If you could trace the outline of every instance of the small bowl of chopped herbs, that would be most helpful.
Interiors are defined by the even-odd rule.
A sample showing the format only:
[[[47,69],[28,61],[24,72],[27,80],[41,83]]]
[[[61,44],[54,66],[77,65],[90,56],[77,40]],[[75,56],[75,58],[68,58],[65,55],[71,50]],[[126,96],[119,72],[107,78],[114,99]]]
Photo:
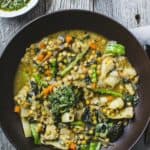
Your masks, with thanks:
[[[40,0],[0,0],[0,17],[7,18],[11,18],[16,17],[22,15],[26,13],[36,6],[39,1]]]

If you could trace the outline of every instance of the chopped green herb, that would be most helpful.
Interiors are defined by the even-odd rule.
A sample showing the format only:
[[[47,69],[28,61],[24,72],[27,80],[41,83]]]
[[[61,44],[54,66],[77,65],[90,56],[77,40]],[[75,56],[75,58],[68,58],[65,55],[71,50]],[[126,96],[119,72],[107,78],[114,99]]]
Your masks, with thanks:
[[[0,9],[7,11],[12,11],[20,9],[26,6],[27,4],[27,2],[28,4],[30,0],[0,0]]]
[[[58,115],[66,112],[69,111],[70,108],[76,105],[76,104],[79,100],[80,98],[81,100],[82,93],[83,92],[75,87],[69,86],[64,86],[59,88],[54,92],[54,93],[49,96],[49,99],[51,103],[52,107],[53,108],[51,108],[54,115],[58,116]]]

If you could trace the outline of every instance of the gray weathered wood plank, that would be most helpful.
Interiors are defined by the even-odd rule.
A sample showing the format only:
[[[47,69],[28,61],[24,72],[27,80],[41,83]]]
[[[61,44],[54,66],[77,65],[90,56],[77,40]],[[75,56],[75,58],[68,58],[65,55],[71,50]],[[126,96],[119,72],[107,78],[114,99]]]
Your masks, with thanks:
[[[56,0],[58,1],[54,0],[48,0],[46,1],[47,7],[47,13],[59,10],[70,9],[80,9],[93,10],[93,0]]]
[[[113,0],[113,17],[121,23],[128,27],[133,27],[138,26],[138,24],[135,18],[135,16],[139,13],[141,16],[141,13],[144,13],[139,11],[141,10],[138,9],[138,8],[141,3],[141,0],[131,0],[133,1],[129,0],[124,0],[120,1],[116,0]],[[143,2],[144,4],[144,1]]]
[[[0,53],[1,55],[2,50],[8,42],[21,27],[28,22],[33,19],[45,13],[45,4],[43,0],[41,1],[40,2],[36,8],[35,8],[30,12],[23,16],[22,16],[15,18],[8,19],[2,18],[0,18],[0,40],[1,38],[0,43],[0,49],[1,47]]]
[[[15,149],[12,145],[7,139],[4,134],[1,128],[0,129],[0,150],[15,150]]]
[[[101,13],[102,14],[106,15],[110,17],[112,17],[113,12],[112,1],[113,0],[94,0],[94,11],[97,12]]]
[[[148,0],[94,0],[94,10],[101,13],[111,17],[118,21],[125,26],[129,28],[131,28],[148,24],[150,24],[150,18],[148,14],[150,14],[150,1]],[[136,16],[140,18],[138,22],[136,19]]]

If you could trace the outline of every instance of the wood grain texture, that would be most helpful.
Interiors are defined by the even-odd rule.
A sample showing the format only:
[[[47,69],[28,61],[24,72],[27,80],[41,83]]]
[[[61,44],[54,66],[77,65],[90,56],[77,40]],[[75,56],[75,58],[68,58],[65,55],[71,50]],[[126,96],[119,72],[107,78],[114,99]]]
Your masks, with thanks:
[[[150,24],[150,16],[149,18],[150,10],[150,1],[148,0],[94,0],[94,10],[101,13],[111,17],[118,21],[125,26],[129,28],[137,27],[140,26]],[[136,20],[136,16],[139,16],[139,21]]]
[[[106,15],[115,19],[121,23],[122,24],[129,28],[134,27],[150,24],[150,16],[149,18],[150,10],[150,0],[40,0],[40,1],[37,7],[27,14],[23,16],[11,19],[0,19],[0,54],[1,54],[4,48],[15,33],[25,24],[31,20],[37,17],[46,13],[50,13],[54,11],[65,9],[84,9],[98,12]],[[0,150],[15,150],[15,149],[9,142],[3,133],[3,132],[0,128]],[[136,150],[142,150],[137,146]],[[138,19],[139,17],[138,22],[135,17],[135,15]],[[147,149],[142,149],[145,150]]]
[[[118,2],[117,0],[113,0],[113,17],[121,23],[128,27],[133,27],[138,26],[137,19],[136,21],[135,16],[139,14],[142,15],[139,13],[144,13],[139,11],[142,11],[138,9],[139,5],[141,4],[141,0],[131,0],[133,1],[127,0],[123,0]]]
[[[28,13],[22,16],[15,18],[8,19],[2,18],[0,18],[0,40],[1,38],[0,43],[0,56],[2,52],[2,50],[8,42],[21,27],[28,22],[33,19],[45,13],[45,3],[42,2],[43,0],[39,2],[38,6]]]
[[[94,0],[94,8],[93,8],[95,12],[98,12],[107,16],[112,17],[113,13],[112,0]]]
[[[93,0],[46,0],[47,9],[47,13],[49,13],[55,11],[67,9],[80,9],[93,10]]]
[[[0,150],[15,150],[15,149],[5,136],[1,128],[0,129]]]

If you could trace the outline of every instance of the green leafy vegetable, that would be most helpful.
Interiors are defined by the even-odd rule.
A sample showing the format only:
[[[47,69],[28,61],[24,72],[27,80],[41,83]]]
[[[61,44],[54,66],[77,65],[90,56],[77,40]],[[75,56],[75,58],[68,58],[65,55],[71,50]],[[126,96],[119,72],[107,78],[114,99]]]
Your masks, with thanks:
[[[124,129],[124,128],[122,123],[118,124],[120,123],[117,123],[113,124],[113,126],[109,129],[108,133],[108,137],[110,140],[110,142],[114,142],[115,141],[119,138],[120,138],[123,133]]]
[[[108,43],[105,49],[105,53],[110,53],[116,55],[125,55],[125,47],[123,45],[115,43],[116,42],[111,42],[109,43]]]
[[[104,95],[111,95],[116,97],[120,97],[124,96],[120,93],[112,90],[104,89],[97,89],[92,91],[94,91],[94,92]]]
[[[41,144],[40,137],[39,133],[36,131],[36,124],[31,124],[30,127],[31,125],[31,129],[32,135],[34,139],[34,143],[37,144]]]
[[[89,48],[86,48],[86,49],[76,56],[75,60],[70,63],[60,74],[61,76],[65,76],[76,64],[80,61],[87,52]]]
[[[78,102],[82,95],[82,91],[79,89],[75,87],[69,86],[64,86],[59,88],[54,92],[54,93],[49,96],[49,99],[51,103],[52,107],[51,109],[52,109],[53,114],[57,116],[68,111],[71,107],[76,106],[74,105]]]

